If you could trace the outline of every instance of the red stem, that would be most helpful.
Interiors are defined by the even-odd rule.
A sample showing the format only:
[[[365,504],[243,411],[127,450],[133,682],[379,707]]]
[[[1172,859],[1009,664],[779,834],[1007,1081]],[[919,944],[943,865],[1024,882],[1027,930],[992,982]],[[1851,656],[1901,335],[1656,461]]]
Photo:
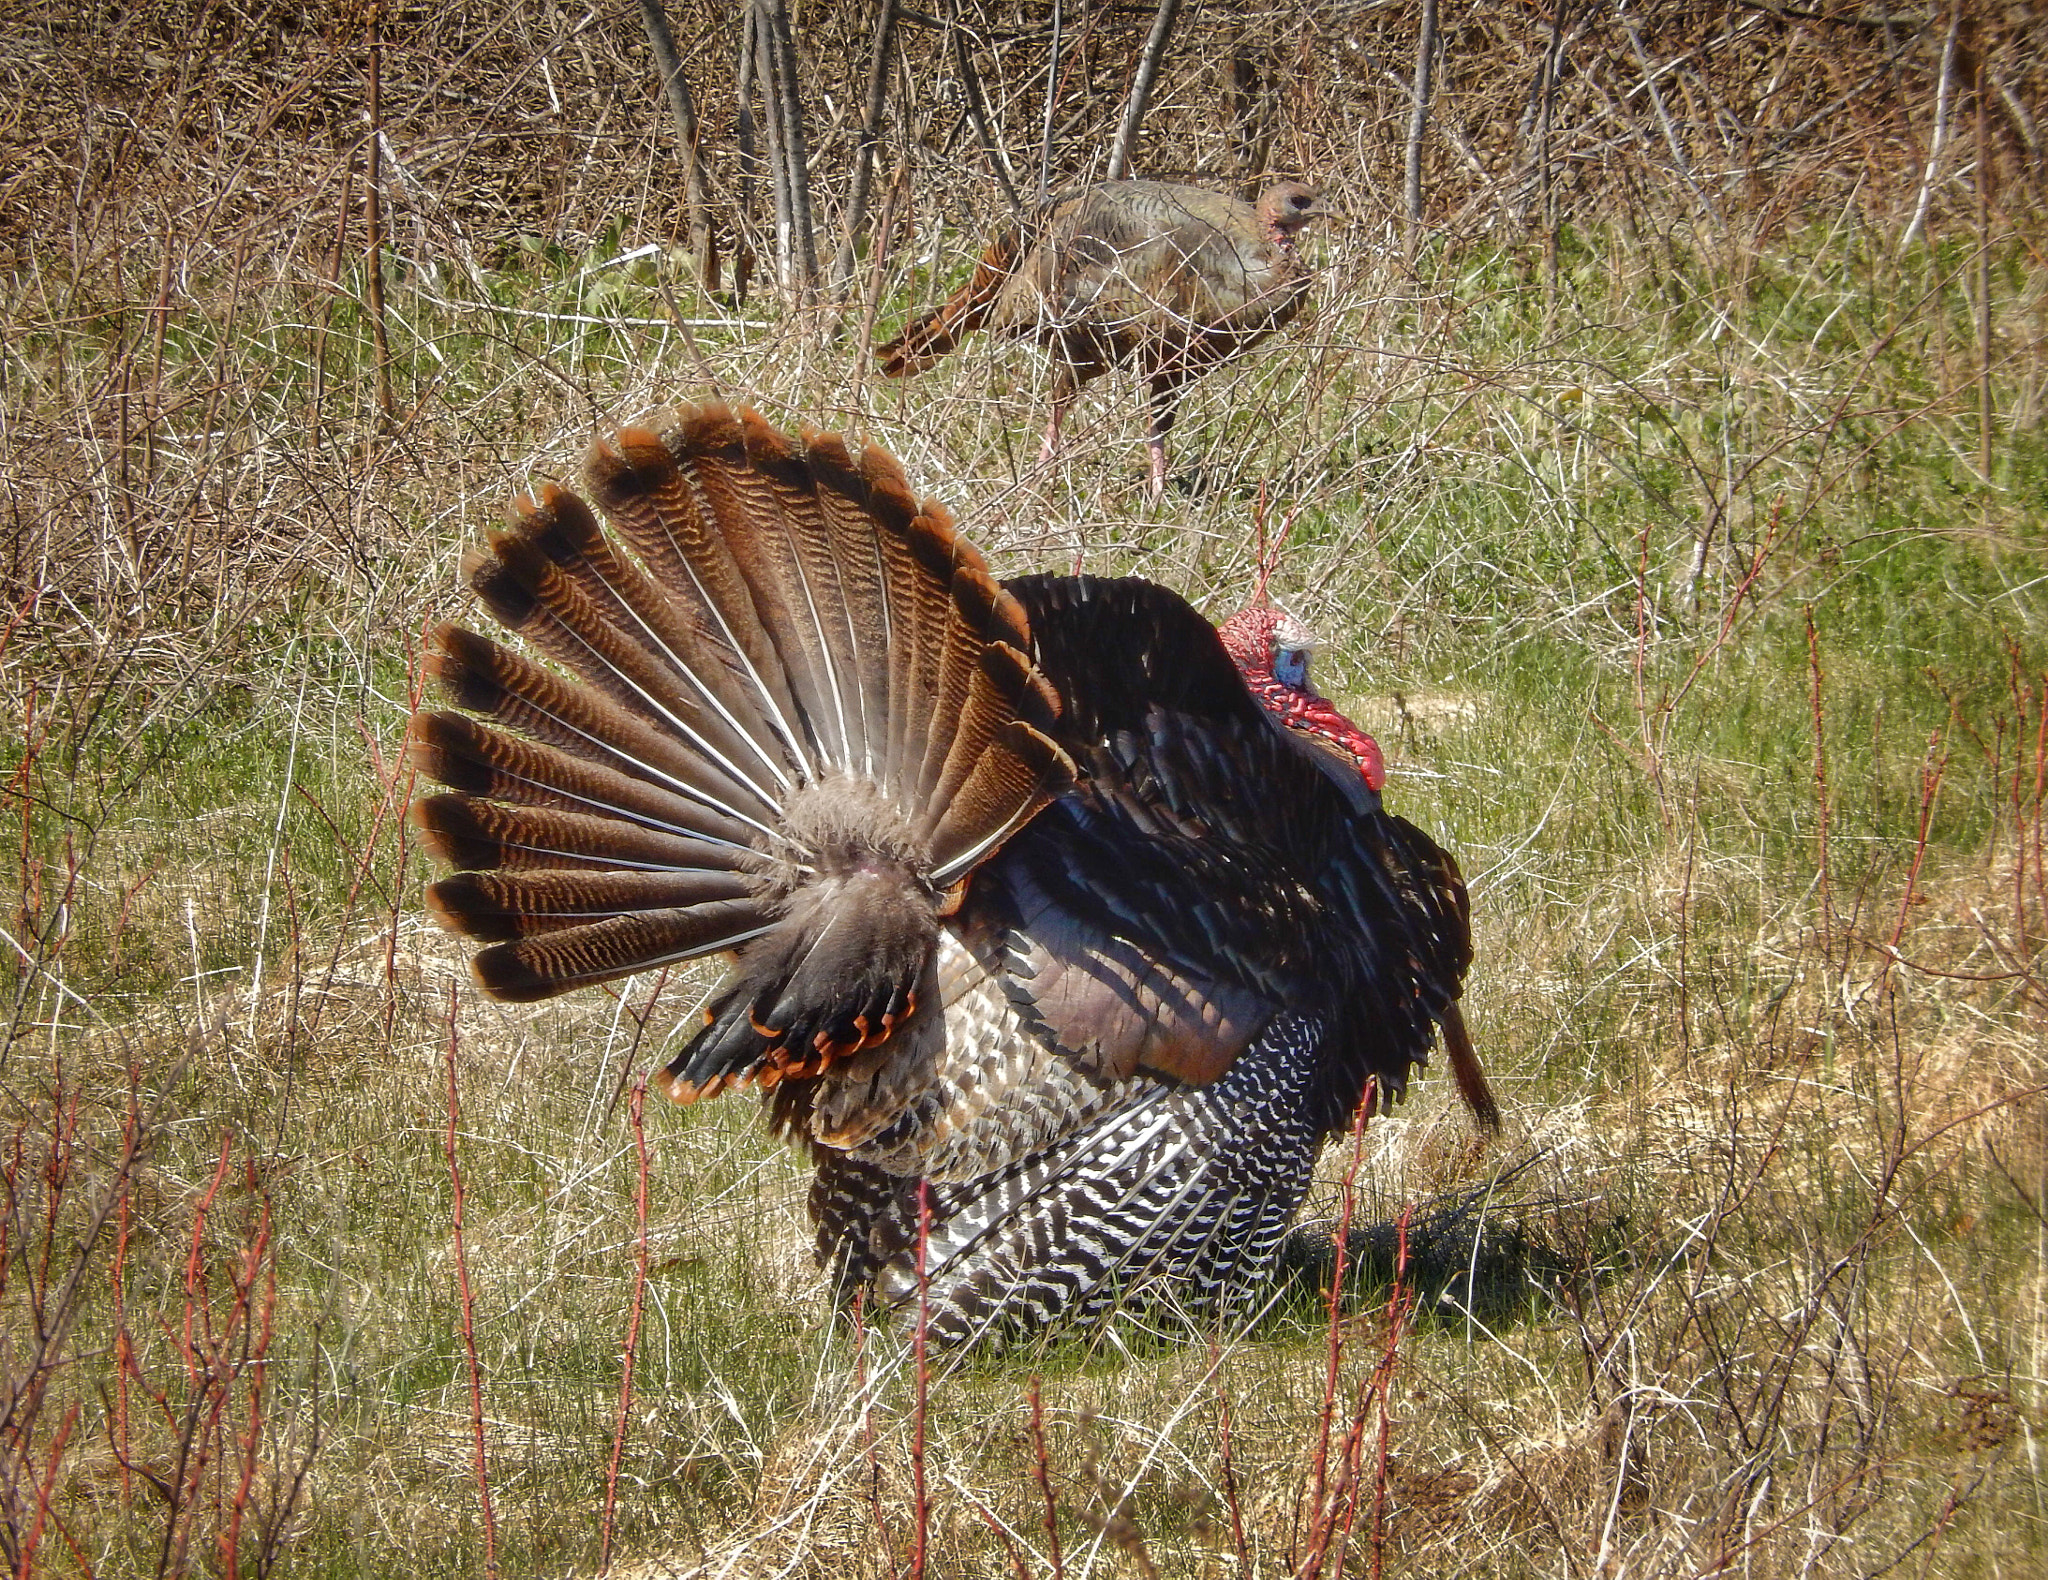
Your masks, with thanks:
[[[1031,1412],[1031,1434],[1034,1452],[1033,1475],[1039,1487],[1045,1507],[1044,1523],[1048,1536],[1053,1580],[1064,1580],[1063,1557],[1057,1522],[1056,1501],[1049,1474],[1049,1457],[1045,1440],[1040,1378],[1034,1374],[1026,1385]]]
[[[125,1300],[125,1273],[130,1231],[131,1188],[129,1171],[123,1167],[117,1211],[115,1248],[111,1269],[115,1363],[115,1400],[113,1424],[123,1514],[132,1513],[131,1442],[129,1423],[129,1379],[137,1367],[132,1339],[127,1322]],[[131,1065],[128,1111],[124,1119],[124,1157],[133,1157],[137,1151],[140,1120],[137,1098],[139,1071]]]
[[[927,1256],[930,1224],[930,1198],[928,1181],[918,1180],[918,1233],[917,1252],[918,1314],[913,1340],[914,1385],[911,1460],[913,1494],[914,1528],[909,1580],[924,1580],[929,1540],[929,1509],[926,1470],[926,1434],[929,1372],[927,1362],[928,1300]]]
[[[1232,1460],[1232,1418],[1230,1398],[1226,1384],[1220,1373],[1220,1361],[1212,1344],[1212,1369],[1216,1369],[1219,1400],[1219,1434],[1220,1468],[1226,1503],[1230,1515],[1232,1536],[1239,1574],[1250,1574],[1251,1566],[1243,1524],[1241,1502],[1235,1478]]]
[[[1371,1580],[1382,1580],[1385,1542],[1385,1513],[1391,1431],[1390,1390],[1405,1325],[1407,1302],[1404,1280],[1407,1256],[1410,1209],[1405,1204],[1398,1223],[1396,1267],[1392,1294],[1389,1302],[1387,1344],[1373,1381],[1379,1404],[1379,1427],[1371,1535],[1372,1553]]]
[[[895,1546],[881,1495],[882,1471],[878,1441],[873,1422],[873,1397],[868,1391],[865,1349],[868,1326],[865,1319],[866,1288],[855,1292],[852,1311],[855,1340],[853,1360],[855,1390],[864,1400],[862,1416],[862,1437],[870,1468],[870,1503],[883,1551],[893,1556]]]
[[[37,1501],[30,1527],[22,1546],[17,1569],[17,1580],[30,1580],[34,1573],[34,1558],[44,1525],[50,1517],[50,1504],[62,1453],[82,1406],[74,1403],[59,1428],[51,1444],[47,1467],[37,1490]],[[30,1460],[29,1475],[34,1476],[33,1464]]]
[[[1327,1300],[1328,1341],[1324,1393],[1314,1458],[1311,1501],[1312,1517],[1308,1553],[1296,1569],[1299,1580],[1311,1580],[1322,1572],[1335,1522],[1335,1501],[1328,1488],[1328,1460],[1343,1349],[1342,1294],[1347,1262],[1349,1233],[1355,1210],[1357,1173],[1362,1163],[1363,1130],[1368,1115],[1376,1105],[1377,1079],[1369,1081],[1354,1116],[1352,1128],[1352,1153],[1341,1185],[1339,1222],[1333,1245],[1333,1264]]]
[[[263,1420],[263,1401],[267,1369],[267,1354],[273,1334],[276,1297],[275,1264],[268,1259],[271,1230],[271,1205],[265,1190],[255,1240],[244,1252],[245,1283],[239,1287],[237,1309],[245,1314],[260,1272],[265,1287],[262,1299],[254,1305],[261,1325],[254,1350],[233,1368],[237,1376],[246,1369],[251,1375],[247,1424],[243,1439],[241,1475],[230,1508],[228,1526],[223,1539],[226,1580],[237,1580],[239,1547],[244,1516],[254,1485]]]
[[[1816,791],[1818,847],[1818,872],[1824,961],[1832,958],[1832,904],[1829,862],[1829,794],[1824,734],[1823,696],[1824,677],[1811,605],[1805,609],[1805,626],[1809,649],[1811,714],[1814,739],[1814,775]]]
[[[1910,910],[1917,892],[1917,882],[1928,848],[1934,804],[1947,764],[1946,727],[1931,732],[1921,767],[1922,798],[1914,852],[1885,959],[1877,982],[1880,992],[1888,980],[1907,926]]]

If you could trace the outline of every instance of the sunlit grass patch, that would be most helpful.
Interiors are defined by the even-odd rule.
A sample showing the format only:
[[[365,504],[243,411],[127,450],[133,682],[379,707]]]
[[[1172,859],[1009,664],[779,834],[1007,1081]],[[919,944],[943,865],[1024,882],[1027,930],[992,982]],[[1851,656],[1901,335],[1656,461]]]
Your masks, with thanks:
[[[367,325],[352,297],[264,281],[179,303],[154,357],[145,287],[17,343],[48,372],[27,413],[62,439],[29,451],[17,495],[49,568],[6,640],[9,993],[5,1318],[25,1423],[0,1466],[16,1533],[46,1509],[41,1562],[155,1573],[168,1543],[211,1562],[236,1511],[244,1557],[333,1573],[478,1569],[487,1486],[502,1568],[587,1573],[611,1494],[616,1551],[671,1571],[900,1573],[922,1529],[935,1574],[1068,1572],[1269,1573],[1404,1563],[1419,1573],[1860,1573],[1902,1560],[1993,1574],[2037,1551],[2043,1183],[2044,442],[2037,423],[2002,417],[1980,474],[1974,327],[1951,250],[1905,254],[1826,224],[1740,260],[1588,230],[1565,236],[1554,298],[1533,254],[1472,244],[1398,261],[1332,241],[1314,319],[1191,392],[1175,442],[1181,488],[1146,506],[1136,389],[1108,378],[1088,394],[1057,463],[1036,460],[1047,370],[1028,348],[976,348],[907,386],[859,382],[825,319],[690,297],[670,267],[539,247],[480,277],[393,275],[398,421],[374,412]],[[428,621],[460,616],[455,554],[533,476],[571,477],[593,427],[711,387],[878,439],[1012,571],[1069,567],[1157,576],[1223,615],[1245,595],[1257,516],[1293,524],[1275,590],[1326,636],[1318,677],[1388,748],[1391,805],[1445,840],[1472,879],[1477,950],[1467,1007],[1509,1114],[1505,1139],[1482,1147],[1435,1078],[1323,1165],[1310,1227],[1344,1238],[1349,1294],[1330,1306],[1331,1251],[1310,1242],[1247,1331],[1165,1335],[1137,1320],[917,1372],[902,1336],[836,1325],[809,1255],[803,1160],[770,1143],[744,1099],[644,1115],[646,1220],[630,1087],[689,1031],[698,977],[525,1009],[485,1004],[420,910],[398,741]],[[1995,257],[1993,410],[2020,414],[2037,395],[2039,272],[2017,245]],[[101,495],[85,485],[120,417],[109,375],[149,345],[158,403]],[[622,1351],[645,1249],[633,1396],[621,1411]],[[460,1171],[468,1301],[455,1275],[453,1189]],[[924,298],[906,278],[882,318]]]

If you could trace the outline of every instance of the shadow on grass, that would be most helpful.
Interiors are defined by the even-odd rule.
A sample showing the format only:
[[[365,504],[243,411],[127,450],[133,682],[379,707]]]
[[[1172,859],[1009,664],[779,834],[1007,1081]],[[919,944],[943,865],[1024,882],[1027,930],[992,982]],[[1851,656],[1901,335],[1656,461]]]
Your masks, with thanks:
[[[1405,1218],[1352,1228],[1344,1240],[1343,1305],[1352,1313],[1384,1307],[1399,1286],[1410,1300],[1410,1325],[1474,1321],[1490,1329],[1541,1319],[1597,1281],[1623,1225],[1616,1218],[1592,1219],[1563,1201],[1534,1198],[1503,1199],[1498,1180],[1417,1203]],[[1272,1320],[1296,1320],[1318,1325],[1327,1321],[1329,1287],[1337,1271],[1336,1239],[1326,1223],[1297,1226],[1282,1244],[1277,1275],[1285,1288]]]

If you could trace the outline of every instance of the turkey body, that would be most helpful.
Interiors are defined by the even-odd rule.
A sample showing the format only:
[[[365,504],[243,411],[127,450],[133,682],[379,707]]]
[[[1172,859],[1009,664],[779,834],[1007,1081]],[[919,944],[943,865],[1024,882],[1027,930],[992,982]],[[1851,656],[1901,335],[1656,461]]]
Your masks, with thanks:
[[[1299,230],[1325,210],[1310,189],[1295,182],[1272,185],[1252,204],[1199,187],[1156,181],[1113,181],[1053,199],[990,244],[967,285],[941,306],[917,316],[901,335],[877,349],[878,366],[889,376],[905,376],[929,367],[975,329],[1035,341],[1053,351],[1057,371],[1044,454],[1055,452],[1065,411],[1082,385],[1112,367],[1131,363],[1149,385],[1151,486],[1156,495],[1166,480],[1166,440],[1184,384],[1249,350],[1293,319],[1302,308],[1312,278],[1295,250]]]
[[[418,802],[414,819],[456,871],[428,894],[442,922],[485,943],[473,966],[489,992],[527,1000],[711,952],[735,956],[697,1034],[665,1071],[671,1095],[688,1102],[743,1083],[760,1088],[772,1127],[811,1153],[817,1250],[841,1298],[924,1317],[933,1336],[955,1343],[1014,1336],[1133,1301],[1205,1322],[1236,1316],[1255,1295],[1326,1141],[1397,1098],[1441,1029],[1462,1089],[1484,1117],[1492,1107],[1455,1005],[1470,954],[1464,885],[1450,856],[1380,804],[1378,749],[1302,683],[1286,617],[1257,603],[1219,630],[1170,591],[1139,579],[1032,576],[998,584],[939,507],[917,502],[892,459],[821,434],[791,441],[751,413],[706,406],[659,434],[630,429],[592,455],[590,483],[613,523],[608,535],[575,495],[550,489],[465,562],[472,589],[552,667],[453,626],[436,633],[435,671],[463,712],[423,710],[411,725],[414,761],[451,790]]]

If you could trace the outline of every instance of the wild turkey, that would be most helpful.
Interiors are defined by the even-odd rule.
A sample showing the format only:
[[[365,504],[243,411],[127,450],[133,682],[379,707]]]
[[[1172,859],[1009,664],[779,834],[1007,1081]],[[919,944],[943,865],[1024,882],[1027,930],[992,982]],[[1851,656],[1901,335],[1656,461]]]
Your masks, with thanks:
[[[978,328],[1037,341],[1056,352],[1057,374],[1041,457],[1049,460],[1057,450],[1064,412],[1082,385],[1113,366],[1134,361],[1150,388],[1149,491],[1156,499],[1166,482],[1166,442],[1183,384],[1250,349],[1297,316],[1311,279],[1296,250],[1296,236],[1311,220],[1327,212],[1311,188],[1288,181],[1267,187],[1254,205],[1198,187],[1154,181],[1112,181],[1053,199],[991,243],[967,284],[940,307],[921,315],[875,354],[883,373],[896,378],[924,370]]]
[[[940,505],[918,502],[893,458],[816,432],[788,439],[753,412],[709,405],[594,447],[585,474],[612,532],[572,492],[546,487],[465,558],[464,578],[488,610],[556,668],[450,624],[434,634],[432,669],[461,712],[420,710],[409,726],[413,762],[449,790],[417,801],[413,820],[454,872],[427,891],[436,918],[484,944],[472,969],[490,994],[523,1002],[722,950],[737,960],[665,1080],[681,1102],[752,1083],[777,1131],[811,1149],[817,1250],[845,1298],[868,1288],[870,1308],[916,1309],[921,1259],[930,1334],[952,1342],[1098,1314],[1120,1298],[1173,1302],[1203,1320],[1240,1311],[1290,1222],[1323,1142],[1399,1096],[1440,1024],[1464,1093],[1484,1118],[1493,1108],[1455,1003],[1470,952],[1465,891],[1453,859],[1379,803],[1382,763],[1373,741],[1309,689],[1297,627],[1263,598],[1218,630],[1173,593],[1143,580],[1039,575],[998,583]]]

